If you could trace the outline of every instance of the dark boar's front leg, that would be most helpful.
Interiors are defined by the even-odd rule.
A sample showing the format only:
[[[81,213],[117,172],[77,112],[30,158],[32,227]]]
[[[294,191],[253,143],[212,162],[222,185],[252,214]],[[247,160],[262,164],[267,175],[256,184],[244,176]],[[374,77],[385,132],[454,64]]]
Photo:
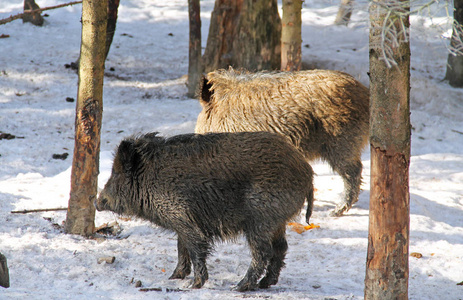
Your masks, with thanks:
[[[191,263],[193,264],[194,276],[194,281],[191,288],[201,288],[208,279],[208,273],[206,265],[206,260],[210,247],[209,243],[196,234],[190,232],[188,233],[178,233],[178,264],[170,279],[184,279],[191,271]]]
[[[189,254],[187,249],[185,246],[183,241],[182,241],[179,236],[177,243],[178,253],[178,263],[176,268],[173,273],[170,277],[169,279],[183,279],[191,273],[191,262]]]

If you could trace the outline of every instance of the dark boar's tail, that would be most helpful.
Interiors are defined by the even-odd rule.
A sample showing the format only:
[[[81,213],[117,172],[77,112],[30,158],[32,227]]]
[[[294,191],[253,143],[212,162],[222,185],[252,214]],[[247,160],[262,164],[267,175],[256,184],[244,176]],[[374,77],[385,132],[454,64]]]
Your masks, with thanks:
[[[307,201],[306,220],[307,225],[308,224],[310,224],[310,218],[312,214],[314,198],[314,195],[313,184],[310,184],[309,183],[306,197]]]

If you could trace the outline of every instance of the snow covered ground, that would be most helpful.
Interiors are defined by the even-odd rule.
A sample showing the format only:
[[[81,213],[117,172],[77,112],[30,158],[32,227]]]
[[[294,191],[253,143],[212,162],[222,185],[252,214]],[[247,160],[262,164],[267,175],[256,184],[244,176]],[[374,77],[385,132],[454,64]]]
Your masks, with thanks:
[[[171,281],[167,279],[176,266],[176,237],[142,220],[127,220],[111,213],[96,213],[96,226],[117,220],[121,228],[120,235],[105,239],[90,239],[64,234],[60,228],[66,216],[64,211],[24,214],[10,214],[14,210],[62,207],[68,205],[74,129],[75,102],[67,102],[67,98],[77,98],[77,74],[64,66],[77,59],[79,53],[81,4],[47,12],[46,23],[42,28],[16,21],[0,26],[0,33],[10,37],[0,39],[0,134],[11,134],[17,138],[0,140],[0,250],[8,259],[11,287],[0,291],[0,299],[357,299],[363,298],[368,226],[370,164],[368,148],[364,152],[363,191],[357,204],[344,217],[334,218],[328,215],[342,195],[342,180],[320,161],[313,164],[315,172],[316,202],[312,220],[321,227],[299,234],[287,227],[289,250],[279,283],[272,288],[243,294],[229,290],[244,275],[250,260],[248,248],[242,239],[235,243],[220,244],[208,261],[210,279],[201,290],[188,290],[192,275],[183,281]],[[410,171],[411,216],[410,252],[422,253],[422,258],[410,257],[409,299],[463,299],[463,264],[463,90],[451,88],[443,80],[447,59],[446,46],[449,27],[443,11],[436,11],[431,19],[427,14],[412,17],[412,58],[411,83],[412,155]],[[192,132],[200,107],[197,100],[187,98],[184,76],[187,72],[188,20],[187,0],[127,0],[121,1],[117,29],[107,62],[105,78],[100,187],[104,185],[110,173],[112,151],[122,138],[135,133],[158,131],[165,135]],[[347,71],[368,86],[368,14],[358,5],[348,28],[332,26],[339,1],[316,0],[305,2],[303,12],[303,60],[308,66]],[[1,0],[0,19],[22,11],[22,0]],[[205,46],[213,0],[201,1],[204,46]],[[116,256],[114,264],[96,263],[101,256]],[[144,288],[162,288],[162,291],[141,292],[135,285],[139,280]],[[65,3],[56,0],[38,0],[41,7]],[[53,154],[70,154],[65,160],[53,159]]]

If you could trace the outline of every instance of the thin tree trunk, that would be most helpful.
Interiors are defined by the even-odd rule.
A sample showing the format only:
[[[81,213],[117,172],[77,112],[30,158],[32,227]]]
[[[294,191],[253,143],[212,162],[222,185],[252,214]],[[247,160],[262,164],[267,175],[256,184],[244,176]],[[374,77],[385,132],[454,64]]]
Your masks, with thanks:
[[[454,0],[454,25],[450,45],[450,52],[451,52],[448,56],[447,70],[446,71],[445,79],[448,80],[451,86],[460,88],[463,87],[463,23],[463,0]]]
[[[301,18],[302,0],[283,0],[282,4],[283,6],[282,28],[281,35],[281,70],[288,71],[298,71],[301,67],[301,46],[302,42],[301,33],[301,26],[302,22]]]
[[[188,0],[189,14],[189,56],[188,79],[188,97],[195,97],[196,92],[199,82],[201,75],[202,70],[201,55],[201,29],[200,6],[200,0]]]
[[[206,72],[221,68],[227,68],[231,66],[235,68],[246,68],[253,71],[266,69],[271,70],[279,69],[281,65],[281,20],[278,13],[277,0],[216,0],[215,6],[211,18],[211,23],[205,52],[203,56],[204,68]]]
[[[118,9],[120,0],[108,0],[108,17],[106,35],[105,57],[105,59],[107,58],[113,39],[116,30],[116,26],[118,15]]]
[[[386,19],[388,10],[377,4],[372,4],[370,8],[370,132],[371,156],[370,213],[367,262],[365,284],[365,299],[408,299],[408,286],[409,270],[408,266],[409,240],[409,173],[410,151],[410,108],[409,104],[410,96],[410,47],[408,39],[409,18],[407,13],[409,9],[409,1],[405,0],[401,2],[400,15],[388,8],[392,18]],[[393,32],[385,38],[381,36],[383,27],[392,23],[385,24],[386,20],[390,22],[394,22],[395,28],[402,28],[402,24],[407,30],[405,34]],[[387,47],[391,52],[396,64],[389,68],[383,58],[384,53],[382,47]],[[392,35],[397,38],[398,44],[387,42],[393,40]],[[389,5],[387,1],[381,1],[385,8]],[[381,43],[386,40],[386,44]]]
[[[343,25],[347,26],[349,24],[353,9],[354,0],[341,0],[341,2],[335,21],[335,25]]]
[[[95,209],[93,204],[97,194],[97,178],[99,170],[100,137],[103,103],[103,85],[107,19],[107,0],[100,1],[84,0],[82,11],[82,38],[79,65],[79,77],[75,127],[75,143],[71,177],[71,189],[66,221],[65,230],[68,233],[86,236],[93,234],[94,226]]]

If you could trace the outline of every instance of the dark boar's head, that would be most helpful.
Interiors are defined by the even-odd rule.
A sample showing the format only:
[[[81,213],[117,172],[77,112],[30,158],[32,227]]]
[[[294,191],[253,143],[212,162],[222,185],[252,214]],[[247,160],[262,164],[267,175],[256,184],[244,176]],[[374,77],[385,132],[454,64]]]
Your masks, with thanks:
[[[111,175],[103,190],[101,192],[94,204],[98,211],[102,211],[107,210],[115,212],[119,214],[132,214],[132,209],[130,204],[135,193],[133,184],[136,171],[139,166],[139,155],[136,150],[134,139],[126,139],[119,144],[115,155]]]

